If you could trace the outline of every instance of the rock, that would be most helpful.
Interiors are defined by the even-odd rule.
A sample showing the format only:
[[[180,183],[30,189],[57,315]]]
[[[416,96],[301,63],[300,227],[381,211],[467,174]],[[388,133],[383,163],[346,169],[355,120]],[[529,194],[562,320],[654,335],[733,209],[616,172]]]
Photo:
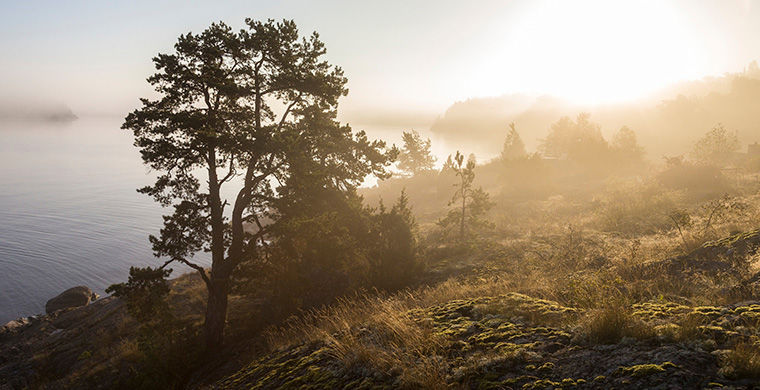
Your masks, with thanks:
[[[21,318],[10,321],[6,322],[4,326],[0,326],[0,335],[7,333],[15,332],[30,324],[28,318]]]
[[[98,295],[94,293],[91,289],[85,286],[78,286],[69,289],[57,296],[49,300],[46,304],[45,308],[48,315],[58,310],[69,308],[84,306],[88,305],[92,301],[98,298]]]

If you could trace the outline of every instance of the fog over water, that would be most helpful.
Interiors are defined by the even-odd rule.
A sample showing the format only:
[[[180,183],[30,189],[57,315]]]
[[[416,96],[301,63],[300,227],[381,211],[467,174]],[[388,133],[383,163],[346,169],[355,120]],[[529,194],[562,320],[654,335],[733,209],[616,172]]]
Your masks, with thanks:
[[[134,147],[131,133],[120,129],[121,118],[86,118],[66,123],[0,122],[0,252],[0,323],[22,316],[43,313],[46,301],[66,289],[78,285],[85,285],[102,295],[108,285],[126,280],[130,266],[158,265],[159,261],[152,254],[147,236],[158,232],[162,224],[161,215],[168,212],[147,196],[136,192],[137,188],[153,183],[152,173],[142,163],[138,150]],[[366,129],[371,137],[379,136],[395,143],[400,131],[384,127],[372,128],[354,126],[355,130]],[[200,253],[195,259],[199,264],[209,264],[207,253]],[[173,277],[191,270],[185,266],[174,266]]]
[[[45,302],[65,289],[78,285],[87,285],[101,295],[109,284],[125,280],[131,265],[155,265],[157,261],[152,255],[147,236],[156,233],[161,225],[162,208],[145,195],[137,193],[135,189],[151,183],[151,177],[146,167],[142,165],[138,151],[133,147],[131,133],[119,129],[121,119],[85,119],[67,123],[38,123],[10,122],[0,123],[0,241],[0,323],[19,316],[44,312]],[[187,271],[175,267],[175,274]]]

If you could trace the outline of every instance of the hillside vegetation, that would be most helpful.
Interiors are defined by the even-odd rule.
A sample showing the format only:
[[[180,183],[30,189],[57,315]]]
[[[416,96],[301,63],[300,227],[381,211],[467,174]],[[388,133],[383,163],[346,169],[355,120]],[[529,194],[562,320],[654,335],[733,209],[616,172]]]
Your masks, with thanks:
[[[390,296],[363,296],[347,299],[267,333],[271,353],[257,359],[237,373],[217,383],[214,388],[420,388],[606,388],[636,388],[649,387],[706,388],[727,386],[751,386],[760,376],[760,351],[758,327],[760,316],[760,301],[745,299],[755,294],[759,277],[731,279],[724,277],[732,273],[744,274],[735,267],[760,245],[760,230],[704,244],[687,255],[633,265],[614,265],[594,275],[573,274],[574,283],[535,285],[534,281],[513,279],[484,270],[470,272],[468,277]],[[638,281],[640,292],[628,287],[630,281]]]
[[[89,305],[16,320],[0,328],[0,389],[100,388],[104,389],[393,388],[545,389],[562,388],[752,388],[760,381],[760,146],[741,144],[738,126],[713,123],[714,115],[690,116],[688,110],[704,103],[720,109],[715,112],[733,120],[732,101],[750,105],[760,89],[757,79],[737,78],[726,94],[666,102],[662,114],[672,120],[699,121],[685,133],[671,132],[680,147],[662,159],[650,160],[638,138],[639,122],[619,125],[612,133],[588,113],[540,113],[548,134],[533,148],[526,148],[521,120],[504,124],[497,144],[484,136],[479,142],[502,146],[499,157],[485,161],[461,148],[441,162],[432,153],[432,142],[414,131],[403,131],[403,146],[389,145],[338,121],[338,100],[348,92],[344,70],[325,61],[325,46],[316,33],[302,39],[294,21],[246,21],[242,31],[217,22],[199,34],[181,34],[172,52],[154,57],[156,73],[147,80],[158,93],[126,117],[123,129],[131,131],[145,164],[158,173],[153,184],[138,190],[169,210],[157,235],[149,238],[155,256],[162,259],[153,266],[130,268],[129,279],[106,288],[110,296]],[[170,280],[172,264],[188,265],[195,273]],[[208,269],[193,261],[198,252],[209,252],[212,260]],[[378,179],[377,187],[360,188],[369,176]]]
[[[211,360],[198,348],[205,293],[200,275],[188,275],[138,294],[106,298],[85,307],[40,317],[0,335],[5,354],[0,362],[0,383],[9,388],[472,388],[532,388],[751,387],[760,377],[760,278],[757,249],[760,245],[760,180],[750,165],[737,165],[751,156],[726,155],[737,168],[726,170],[694,158],[675,158],[659,165],[607,155],[605,164],[595,160],[547,159],[520,153],[480,165],[460,154],[439,171],[430,169],[389,179],[341,203],[330,197],[312,200],[313,207],[282,229],[282,247],[271,253],[271,265],[244,265],[230,297],[226,347]],[[133,272],[129,283],[160,283]],[[397,199],[392,208],[383,207],[381,199]]]

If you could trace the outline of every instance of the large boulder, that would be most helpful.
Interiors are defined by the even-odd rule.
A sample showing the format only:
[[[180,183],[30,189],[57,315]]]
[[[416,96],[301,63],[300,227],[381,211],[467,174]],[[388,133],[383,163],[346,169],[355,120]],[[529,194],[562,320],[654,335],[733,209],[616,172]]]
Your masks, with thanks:
[[[94,293],[91,289],[85,286],[77,286],[67,290],[55,297],[47,301],[45,308],[48,315],[58,310],[75,307],[86,306],[92,301],[98,298],[98,295]]]

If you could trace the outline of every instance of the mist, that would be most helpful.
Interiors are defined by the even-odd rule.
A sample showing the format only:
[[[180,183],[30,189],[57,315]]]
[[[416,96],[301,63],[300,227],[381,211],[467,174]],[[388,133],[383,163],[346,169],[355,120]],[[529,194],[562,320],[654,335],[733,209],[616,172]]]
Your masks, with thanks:
[[[453,104],[431,124],[429,132],[447,144],[462,145],[485,158],[491,158],[498,154],[508,123],[515,121],[528,148],[534,151],[548,132],[551,124],[563,116],[574,116],[583,112],[590,113],[593,120],[599,123],[605,136],[609,137],[625,125],[635,131],[650,160],[660,160],[663,155],[679,155],[687,152],[697,138],[714,126],[720,123],[738,132],[739,137],[744,145],[760,140],[760,117],[755,103],[760,96],[760,71],[754,60],[741,71],[693,81],[685,81],[664,87],[650,96],[643,97],[630,102],[591,105],[575,104],[565,99],[549,96],[506,95],[499,97],[473,98]]]
[[[528,389],[755,388],[760,378],[760,45],[760,1],[682,1],[530,0],[345,2],[336,1],[135,2],[4,2],[0,16],[0,314],[0,390],[45,389]]]

